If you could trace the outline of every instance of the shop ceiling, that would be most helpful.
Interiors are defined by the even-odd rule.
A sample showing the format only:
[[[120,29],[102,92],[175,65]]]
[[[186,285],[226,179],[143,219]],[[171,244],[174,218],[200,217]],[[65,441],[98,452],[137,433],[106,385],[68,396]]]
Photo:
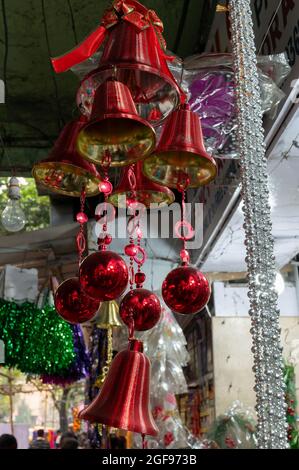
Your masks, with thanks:
[[[71,71],[57,76],[52,70],[49,57],[59,55],[71,49],[98,25],[103,12],[112,3],[107,0],[2,0],[0,10],[0,78],[5,82],[6,94],[5,104],[0,104],[0,132],[6,148],[6,156],[0,152],[0,174],[5,175],[10,173],[10,166],[14,166],[18,174],[30,174],[33,163],[45,157],[64,124],[74,116],[77,110],[74,101],[78,80]],[[144,4],[149,8],[154,9],[164,22],[165,34],[169,50],[183,57],[203,50],[205,45],[214,16],[217,0],[144,0]]]

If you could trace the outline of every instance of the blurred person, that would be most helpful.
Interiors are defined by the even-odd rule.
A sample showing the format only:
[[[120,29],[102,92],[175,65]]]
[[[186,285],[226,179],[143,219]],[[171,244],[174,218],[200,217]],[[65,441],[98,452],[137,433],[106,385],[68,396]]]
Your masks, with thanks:
[[[50,449],[50,445],[48,441],[46,440],[44,431],[43,429],[39,429],[37,432],[37,438],[32,441],[29,447],[29,449]]]
[[[55,448],[59,448],[60,447],[60,443],[62,435],[62,434],[61,430],[57,430],[56,434],[55,443]]]
[[[73,431],[67,431],[61,435],[60,444],[59,448],[63,448],[63,446],[64,440],[69,439],[75,439],[78,443],[78,441],[77,437]]]
[[[66,437],[61,441],[60,449],[78,449],[78,441],[76,438]]]
[[[18,447],[16,438],[13,435],[9,434],[2,434],[0,437],[0,449],[10,449],[10,450],[19,448]]]
[[[78,444],[79,444],[78,448],[81,449],[90,449],[90,443],[88,438],[88,434],[86,432],[82,432],[78,437]]]

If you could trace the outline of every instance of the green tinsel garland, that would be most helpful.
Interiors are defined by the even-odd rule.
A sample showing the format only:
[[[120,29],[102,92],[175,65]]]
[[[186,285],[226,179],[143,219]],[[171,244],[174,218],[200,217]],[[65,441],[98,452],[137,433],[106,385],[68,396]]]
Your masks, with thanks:
[[[291,449],[299,449],[299,432],[297,426],[297,415],[296,411],[297,405],[296,389],[295,378],[295,368],[293,364],[286,363],[284,367],[284,378],[286,386],[286,394],[287,412],[288,434],[288,438]]]
[[[73,344],[73,335],[70,325],[58,316],[54,307],[48,306],[42,309],[38,309],[34,304],[28,303],[20,305],[0,299],[0,339],[4,340],[5,348],[5,365],[9,367],[15,367],[25,373],[32,374],[59,374],[68,369],[74,361],[75,355]]]

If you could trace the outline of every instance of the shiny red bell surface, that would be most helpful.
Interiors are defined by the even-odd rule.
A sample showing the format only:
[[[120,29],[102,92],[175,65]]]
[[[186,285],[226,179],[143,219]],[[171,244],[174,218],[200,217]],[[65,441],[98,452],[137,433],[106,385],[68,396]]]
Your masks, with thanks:
[[[138,331],[144,331],[153,328],[159,320],[161,315],[161,305],[157,296],[152,292],[146,289],[138,288],[128,292],[120,303],[119,314],[121,318],[126,325],[130,326],[130,320],[133,316],[134,322],[134,329]]]
[[[100,176],[95,166],[82,158],[76,150],[76,141],[79,132],[88,120],[83,116],[79,119],[71,122],[66,125],[59,136],[48,158],[35,164],[33,168],[33,175],[37,183],[43,186],[53,192],[69,196],[80,197],[83,185],[87,196],[96,196],[100,192],[98,186],[100,180]]]
[[[133,192],[131,185],[130,176],[132,171],[130,167],[125,167],[122,171],[120,178],[120,182],[108,199],[115,207],[121,207],[123,208],[129,205],[133,201],[143,204],[146,208],[150,208],[150,204],[159,204],[160,207],[172,204],[175,199],[173,192],[168,188],[158,184],[148,179],[142,172],[142,162],[137,162],[135,166],[134,175],[136,182],[136,186]]]
[[[140,30],[128,22],[121,21],[109,29],[109,33],[98,68],[90,73],[81,83],[77,97],[78,106],[85,108],[88,113],[93,100],[88,90],[95,90],[102,83],[113,75],[121,82],[125,83],[129,87],[134,101],[137,105],[141,116],[155,126],[160,124],[180,103],[180,90],[167,65],[167,57],[160,44],[155,31],[151,27]]]
[[[112,361],[108,374],[100,392],[96,398],[84,409],[79,414],[79,418],[87,421],[104,424],[112,427],[142,434],[155,436],[159,433],[150,410],[150,402],[149,398],[150,386],[150,364],[149,360],[142,351],[142,343],[136,341],[132,343],[132,349],[119,352]]]
[[[80,265],[80,280],[83,291],[90,297],[99,301],[107,301],[114,300],[123,294],[128,284],[128,269],[126,264],[122,257],[111,251],[98,251],[87,256]]]
[[[55,293],[54,299],[56,311],[63,319],[72,324],[84,323],[94,318],[99,308],[99,302],[90,298],[83,292],[78,278],[74,277],[66,280],[60,284]]]
[[[83,127],[78,136],[77,146],[78,150],[83,157],[90,161],[101,165],[106,155],[111,159],[110,166],[114,167],[127,165],[140,159],[151,153],[155,146],[156,139],[155,132],[151,125],[138,115],[135,105],[128,87],[119,81],[113,80],[107,80],[97,89],[89,122]]]
[[[166,304],[173,312],[181,314],[194,314],[200,311],[205,307],[209,300],[211,292],[208,280],[206,278],[200,271],[190,266],[181,266],[171,271],[167,276],[162,285],[162,295]]]
[[[187,104],[174,111],[167,121],[161,135],[158,147],[154,153],[144,160],[143,170],[146,176],[156,182],[172,188],[177,188],[182,180],[188,180],[188,187],[198,187],[209,183],[214,180],[217,174],[217,165],[212,156],[207,153],[205,149],[200,121],[198,115],[190,110]]]

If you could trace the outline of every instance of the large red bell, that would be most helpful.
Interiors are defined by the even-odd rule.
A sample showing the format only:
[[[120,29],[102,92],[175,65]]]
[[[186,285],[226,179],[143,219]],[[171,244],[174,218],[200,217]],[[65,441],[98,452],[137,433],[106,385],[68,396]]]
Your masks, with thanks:
[[[150,384],[150,364],[149,360],[142,351],[143,350],[142,343],[136,340],[131,340],[128,350],[123,350],[116,355],[112,362],[107,376],[100,392],[94,400],[84,409],[79,414],[79,418],[93,422],[107,425],[113,427],[146,435],[157,436],[158,430],[150,410],[149,394]]]
[[[173,192],[168,188],[158,184],[148,179],[142,172],[142,162],[137,162],[133,171],[131,167],[125,167],[122,171],[121,177],[118,185],[108,199],[114,206],[124,208],[130,205],[130,203],[137,201],[137,202],[142,204],[149,209],[151,204],[159,204],[159,207],[172,204],[175,199]],[[132,179],[136,183],[132,185]]]
[[[167,65],[166,55],[162,49],[154,28],[150,27],[140,30],[133,24],[126,21],[119,21],[116,25],[109,29],[109,33],[98,68],[90,73],[81,83],[77,97],[78,106],[89,112],[93,97],[89,90],[96,90],[99,85],[112,75],[112,71],[115,70],[115,77],[129,87],[134,101],[137,105],[140,115],[154,125],[158,125],[180,104],[180,90]]]
[[[84,160],[78,153],[76,149],[76,142],[78,134],[81,129],[87,122],[87,117],[81,116],[78,120],[74,120],[66,125],[59,136],[48,158],[35,164],[33,168],[33,175],[37,183],[43,186],[53,192],[69,196],[79,197],[84,186],[87,197],[96,195],[100,192],[98,186],[100,180],[100,176],[94,165]]]
[[[138,114],[129,89],[126,85],[118,81],[112,79],[106,81],[97,89],[90,119],[81,130],[78,136],[77,146],[78,150],[83,157],[97,164],[102,164],[107,156],[111,162],[110,166],[114,167],[127,165],[147,156],[154,149],[156,139],[154,129],[143,119]]]
[[[160,184],[174,188],[177,188],[181,183],[186,182],[188,187],[197,187],[208,184],[217,176],[217,166],[215,161],[211,155],[206,152],[204,145],[203,137],[200,120],[197,114],[191,111],[188,105],[182,105],[178,110],[174,111],[166,123],[161,135],[159,144],[155,152],[144,161],[143,170],[147,177]]]

